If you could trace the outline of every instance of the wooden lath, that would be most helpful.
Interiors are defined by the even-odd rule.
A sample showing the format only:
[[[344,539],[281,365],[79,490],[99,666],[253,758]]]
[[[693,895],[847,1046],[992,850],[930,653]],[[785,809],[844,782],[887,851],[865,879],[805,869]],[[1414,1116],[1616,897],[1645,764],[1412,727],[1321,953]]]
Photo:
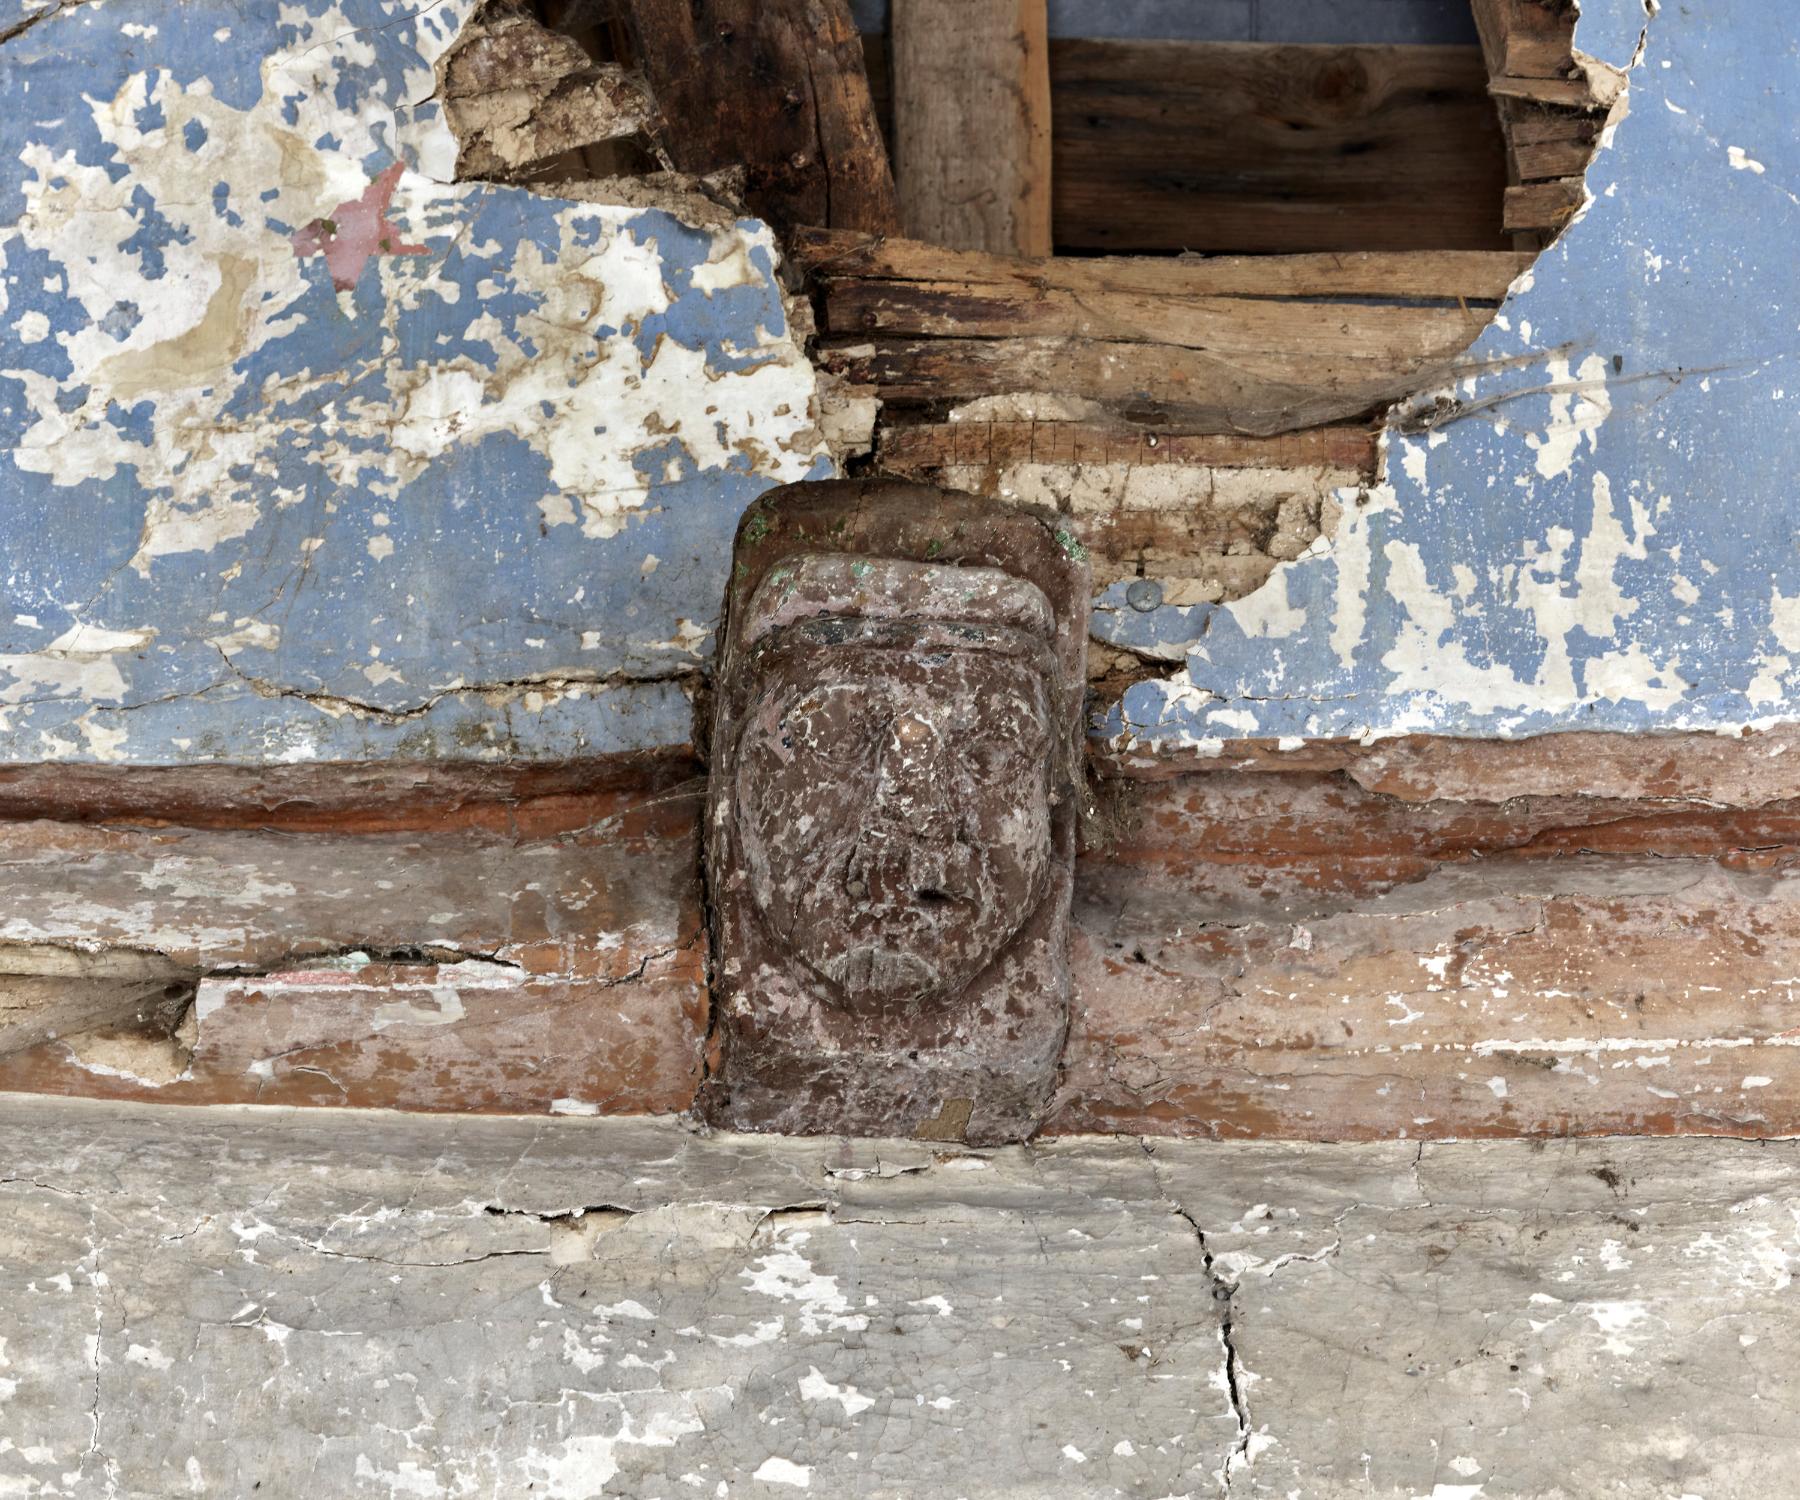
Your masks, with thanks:
[[[1473,0],[1474,13],[1491,77],[1489,85],[1507,142],[1510,184],[1505,195],[1505,228],[1539,245],[1561,228],[1586,200],[1583,178],[1611,102],[1610,79],[1597,82],[1573,55],[1576,7],[1567,0]]]

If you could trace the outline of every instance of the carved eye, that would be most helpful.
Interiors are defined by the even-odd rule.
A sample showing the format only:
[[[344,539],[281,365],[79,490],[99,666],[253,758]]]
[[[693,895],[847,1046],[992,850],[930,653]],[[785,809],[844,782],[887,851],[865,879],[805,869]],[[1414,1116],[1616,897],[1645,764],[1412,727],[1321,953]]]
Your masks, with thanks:
[[[782,743],[800,755],[817,758],[838,766],[850,766],[867,759],[873,748],[873,726],[862,705],[844,693],[810,696],[794,706],[781,720]]]

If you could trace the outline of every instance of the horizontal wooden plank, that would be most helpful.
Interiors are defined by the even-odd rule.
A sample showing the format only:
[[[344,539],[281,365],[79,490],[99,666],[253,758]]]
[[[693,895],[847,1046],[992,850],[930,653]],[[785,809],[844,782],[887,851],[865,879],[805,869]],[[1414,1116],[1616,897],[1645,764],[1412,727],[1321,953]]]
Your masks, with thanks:
[[[1063,257],[1016,259],[948,249],[907,239],[807,228],[790,235],[789,252],[801,269],[824,277],[929,282],[951,281],[1001,288],[1036,288],[1080,294],[1125,293],[1177,298],[1210,296],[1431,298],[1498,301],[1534,258],[1513,250],[1436,250],[1358,251],[1260,256],[1226,255],[1203,257]]]
[[[1104,403],[1125,417],[1158,414],[1187,425],[1192,431],[1268,435],[1359,417],[1424,382],[1453,378],[1451,361],[1308,357],[1304,350],[1222,353],[1160,345],[1061,338],[943,339],[826,345],[817,356],[826,370],[893,403],[932,403],[1023,391],[1041,391]]]
[[[512,830],[504,818],[454,813],[449,830],[281,832],[252,826],[233,829],[140,828],[45,821],[0,823],[0,1088],[195,1102],[321,1103],[420,1109],[657,1111],[686,1107],[700,1074],[707,1009],[695,844],[697,787],[566,795],[536,807]],[[47,983],[45,954],[82,953],[66,987]],[[43,1036],[47,1015],[57,1017],[55,1039]]]
[[[1083,860],[1077,902],[1076,1005],[1058,1129],[1351,1138],[1629,1132],[1783,1134],[1800,1125],[1800,1048],[1794,1048],[1795,913],[1800,912],[1800,804],[1725,813],[1698,804],[1621,807],[1599,799],[1554,798],[1480,804],[1403,804],[1327,778],[1208,773],[1136,797],[1129,834]]]
[[[965,420],[884,426],[879,435],[877,457],[882,469],[921,478],[947,466],[999,466],[1017,464],[1191,465],[1225,468],[1346,468],[1372,474],[1376,455],[1376,433],[1368,424],[1335,425],[1261,438],[1238,434],[1196,434],[1067,422]]]
[[[1598,110],[1600,106],[1587,82],[1582,79],[1498,75],[1488,81],[1488,91],[1497,98],[1514,99],[1575,110]]]
[[[1594,148],[1592,140],[1572,138],[1531,143],[1514,141],[1513,153],[1519,175],[1523,181],[1529,182],[1561,177],[1579,176],[1585,172]]]
[[[1076,1010],[1058,1128],[1316,1136],[1800,1130],[1800,1057],[1791,984],[1800,950],[1800,755],[1771,754],[1799,738],[1788,732],[1747,738],[1562,736],[1511,744],[1421,739],[1268,753],[1278,774],[1220,771],[1100,788],[1105,811],[1077,868]],[[685,1105],[703,1064],[705,995],[692,792],[666,789],[632,815],[564,807],[561,832],[503,836],[474,823],[448,834],[100,827],[70,822],[0,824],[0,932],[36,979],[161,979],[170,964],[201,970],[189,1037],[114,1032],[56,1039],[0,1059],[0,1088],[129,1098],[462,1110],[649,1111]],[[322,957],[360,946],[372,961]]]
[[[1464,350],[1491,319],[1486,310],[1245,297],[1179,298],[1128,292],[974,286],[954,281],[893,283],[831,278],[820,283],[825,333],[983,338],[1072,337],[1175,346],[1235,356],[1302,352],[1326,365],[1339,358],[1403,362],[1445,359]]]
[[[1572,177],[1540,182],[1531,182],[1507,188],[1505,198],[1506,223],[1509,230],[1558,229],[1582,207],[1586,196],[1583,178]]]
[[[1604,119],[1597,115],[1558,108],[1536,107],[1517,101],[1500,101],[1506,113],[1507,134],[1514,145],[1572,141],[1579,141],[1592,147],[1604,126]]]
[[[1064,40],[1051,44],[1056,176],[1055,241],[1059,247],[1113,251],[1195,250],[1286,251],[1330,249],[1503,248],[1499,199],[1507,177],[1504,147],[1479,47],[1364,47]]]

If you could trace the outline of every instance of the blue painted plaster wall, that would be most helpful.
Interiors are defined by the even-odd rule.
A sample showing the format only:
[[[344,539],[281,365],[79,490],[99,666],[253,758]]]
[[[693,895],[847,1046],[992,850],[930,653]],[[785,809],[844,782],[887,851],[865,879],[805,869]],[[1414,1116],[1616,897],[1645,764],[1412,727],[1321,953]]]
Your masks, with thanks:
[[[1800,536],[1794,474],[1800,454],[1800,368],[1793,355],[1799,310],[1800,40],[1790,8],[1745,0],[1646,9],[1641,0],[1585,0],[1577,49],[1629,73],[1628,107],[1588,172],[1589,208],[1522,280],[1469,356],[1472,372],[1447,393],[1461,409],[1432,431],[1388,437],[1385,484],[1352,496],[1334,536],[1237,603],[1136,613],[1116,588],[1103,600],[1095,634],[1184,664],[1171,681],[1137,684],[1102,729],[1132,744],[1204,747],[1240,737],[1371,736],[1418,730],[1466,736],[1519,736],[1564,729],[1720,729],[1794,718],[1800,693]]]
[[[0,760],[287,761],[398,756],[553,757],[686,742],[691,718],[683,685],[706,653],[737,514],[768,485],[824,471],[811,374],[787,327],[768,230],[756,222],[699,230],[659,212],[563,202],[511,188],[452,183],[456,148],[433,101],[435,64],[474,8],[469,0],[418,7],[393,0],[21,6],[13,0],[0,30],[37,18],[5,44],[0,77],[0,448]]]
[[[692,675],[708,651],[735,517],[767,485],[827,471],[812,377],[788,329],[763,225],[695,229],[665,215],[453,182],[454,145],[433,101],[435,65],[469,15],[470,1],[139,5],[90,0],[63,9],[5,0],[0,29],[40,17],[6,44],[0,91],[9,144],[0,168],[0,643],[0,760],[257,761],[419,756],[545,758],[685,742]],[[1796,39],[1782,7],[1741,0],[1645,12],[1644,0],[1587,0],[1578,47],[1629,76],[1628,107],[1589,171],[1590,207],[1510,296],[1452,391],[1453,419],[1389,438],[1385,483],[1345,501],[1335,532],[1245,600],[1140,614],[1116,591],[1100,600],[1096,636],[1168,659],[1172,678],[1135,685],[1099,732],[1148,747],[1211,746],[1233,738],[1705,728],[1793,719],[1800,686],[1800,551],[1790,495],[1795,456]]]

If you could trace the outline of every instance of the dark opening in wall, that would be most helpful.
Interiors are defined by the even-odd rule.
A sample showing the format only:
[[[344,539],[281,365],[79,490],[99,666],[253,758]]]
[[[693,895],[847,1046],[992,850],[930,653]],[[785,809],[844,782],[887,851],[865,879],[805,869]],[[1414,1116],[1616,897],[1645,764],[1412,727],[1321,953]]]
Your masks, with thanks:
[[[1468,0],[1220,0],[1058,0],[1048,6],[1048,122],[1054,252],[1061,254],[1272,253],[1355,250],[1520,248],[1516,230],[1553,227],[1568,210],[1567,193],[1508,198],[1521,164],[1509,158],[1508,112],[1539,114],[1546,105],[1496,96],[1490,86],[1507,68],[1504,52],[1482,42],[1521,28],[1537,43],[1533,72],[1564,86],[1578,73],[1568,52],[1574,9],[1562,0],[1474,0],[1489,16],[1479,30]],[[905,123],[896,131],[895,96],[915,99],[923,83],[901,81],[896,63],[921,55],[905,43],[910,0],[859,0],[856,8],[875,105],[906,193]],[[1551,141],[1591,145],[1593,132],[1554,120],[1531,119],[1523,127],[1527,169],[1566,173],[1572,151],[1539,149]]]

